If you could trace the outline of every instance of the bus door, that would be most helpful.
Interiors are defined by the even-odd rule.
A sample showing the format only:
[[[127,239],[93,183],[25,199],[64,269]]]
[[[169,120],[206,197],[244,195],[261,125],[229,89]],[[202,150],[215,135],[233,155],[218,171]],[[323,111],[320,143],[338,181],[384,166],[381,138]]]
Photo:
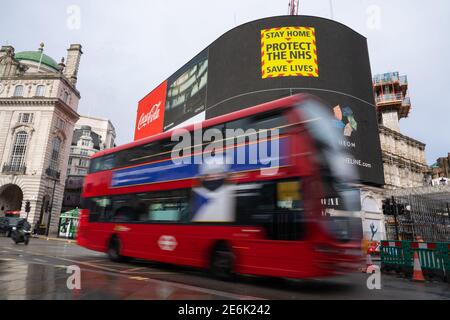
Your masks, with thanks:
[[[239,224],[263,228],[266,236],[262,239],[243,240],[242,246],[247,248],[242,258],[242,264],[249,266],[285,270],[298,267],[300,259],[308,249],[308,243],[304,241],[307,235],[307,225],[304,214],[302,184],[299,179],[279,180],[237,185],[237,223]],[[256,273],[259,270],[251,270]]]

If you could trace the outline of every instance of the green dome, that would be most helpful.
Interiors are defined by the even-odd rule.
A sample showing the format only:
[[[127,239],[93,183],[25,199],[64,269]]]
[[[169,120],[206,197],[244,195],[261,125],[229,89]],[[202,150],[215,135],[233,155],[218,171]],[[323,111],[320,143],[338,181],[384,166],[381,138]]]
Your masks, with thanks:
[[[39,63],[41,58],[41,52],[39,51],[22,51],[24,52],[19,52],[15,54],[15,58],[18,60],[24,60],[31,61]],[[42,59],[41,63],[47,66],[52,68],[56,71],[59,71],[59,66],[57,62],[46,54],[42,54]]]

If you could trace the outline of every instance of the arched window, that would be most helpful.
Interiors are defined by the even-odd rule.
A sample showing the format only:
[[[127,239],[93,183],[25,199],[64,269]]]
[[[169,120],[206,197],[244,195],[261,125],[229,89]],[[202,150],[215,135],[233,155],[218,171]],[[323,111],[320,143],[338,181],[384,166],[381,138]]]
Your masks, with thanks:
[[[53,139],[52,146],[52,150],[50,162],[50,168],[54,170],[58,170],[59,164],[59,153],[61,145],[61,141],[60,138],[56,137]]]
[[[27,145],[28,139],[28,133],[25,131],[21,131],[16,134],[12,151],[10,164],[13,171],[19,171],[20,169],[24,164]]]
[[[36,89],[36,96],[40,97],[44,96],[45,90],[45,86],[43,85],[38,85]]]
[[[22,97],[23,95],[23,85],[17,85],[15,88],[14,93],[14,97]]]
[[[369,196],[368,196],[363,200],[362,205],[362,210],[366,212],[375,213],[380,213],[379,206],[378,206],[376,201],[373,197]]]

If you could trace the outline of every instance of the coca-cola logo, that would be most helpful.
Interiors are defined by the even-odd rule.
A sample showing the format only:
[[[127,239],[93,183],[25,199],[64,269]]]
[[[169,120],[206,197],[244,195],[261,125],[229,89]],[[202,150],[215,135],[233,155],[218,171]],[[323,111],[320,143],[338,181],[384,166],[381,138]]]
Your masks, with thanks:
[[[140,117],[139,121],[138,122],[138,130],[148,125],[159,118],[160,114],[160,111],[161,101],[157,102],[159,103],[154,104],[148,113],[143,113]]]

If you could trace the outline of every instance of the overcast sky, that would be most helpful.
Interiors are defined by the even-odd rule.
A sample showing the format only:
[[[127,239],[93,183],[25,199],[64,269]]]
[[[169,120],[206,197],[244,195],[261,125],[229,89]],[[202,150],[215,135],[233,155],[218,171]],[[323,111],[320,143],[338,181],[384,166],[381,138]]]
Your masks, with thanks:
[[[0,15],[0,45],[11,44],[17,51],[36,50],[41,42],[45,42],[45,52],[59,62],[70,43],[81,43],[84,51],[80,66],[78,85],[82,97],[78,113],[109,118],[115,125],[118,137],[117,142],[121,144],[132,140],[137,106],[137,102],[152,89],[222,34],[240,24],[260,18],[286,14],[289,0],[229,0],[225,1],[203,0],[182,1],[152,0],[105,1],[101,0],[79,1],[56,1],[50,0],[32,1],[16,0],[12,1],[2,1]],[[421,1],[417,0],[334,0],[332,4],[334,19],[347,25],[367,37],[373,74],[396,70],[408,76],[410,94],[413,106],[409,118],[401,120],[401,129],[403,133],[427,144],[426,150],[428,163],[432,164],[437,158],[450,152],[450,101],[449,97],[450,55],[450,0]],[[300,14],[331,18],[330,0],[300,0]]]

